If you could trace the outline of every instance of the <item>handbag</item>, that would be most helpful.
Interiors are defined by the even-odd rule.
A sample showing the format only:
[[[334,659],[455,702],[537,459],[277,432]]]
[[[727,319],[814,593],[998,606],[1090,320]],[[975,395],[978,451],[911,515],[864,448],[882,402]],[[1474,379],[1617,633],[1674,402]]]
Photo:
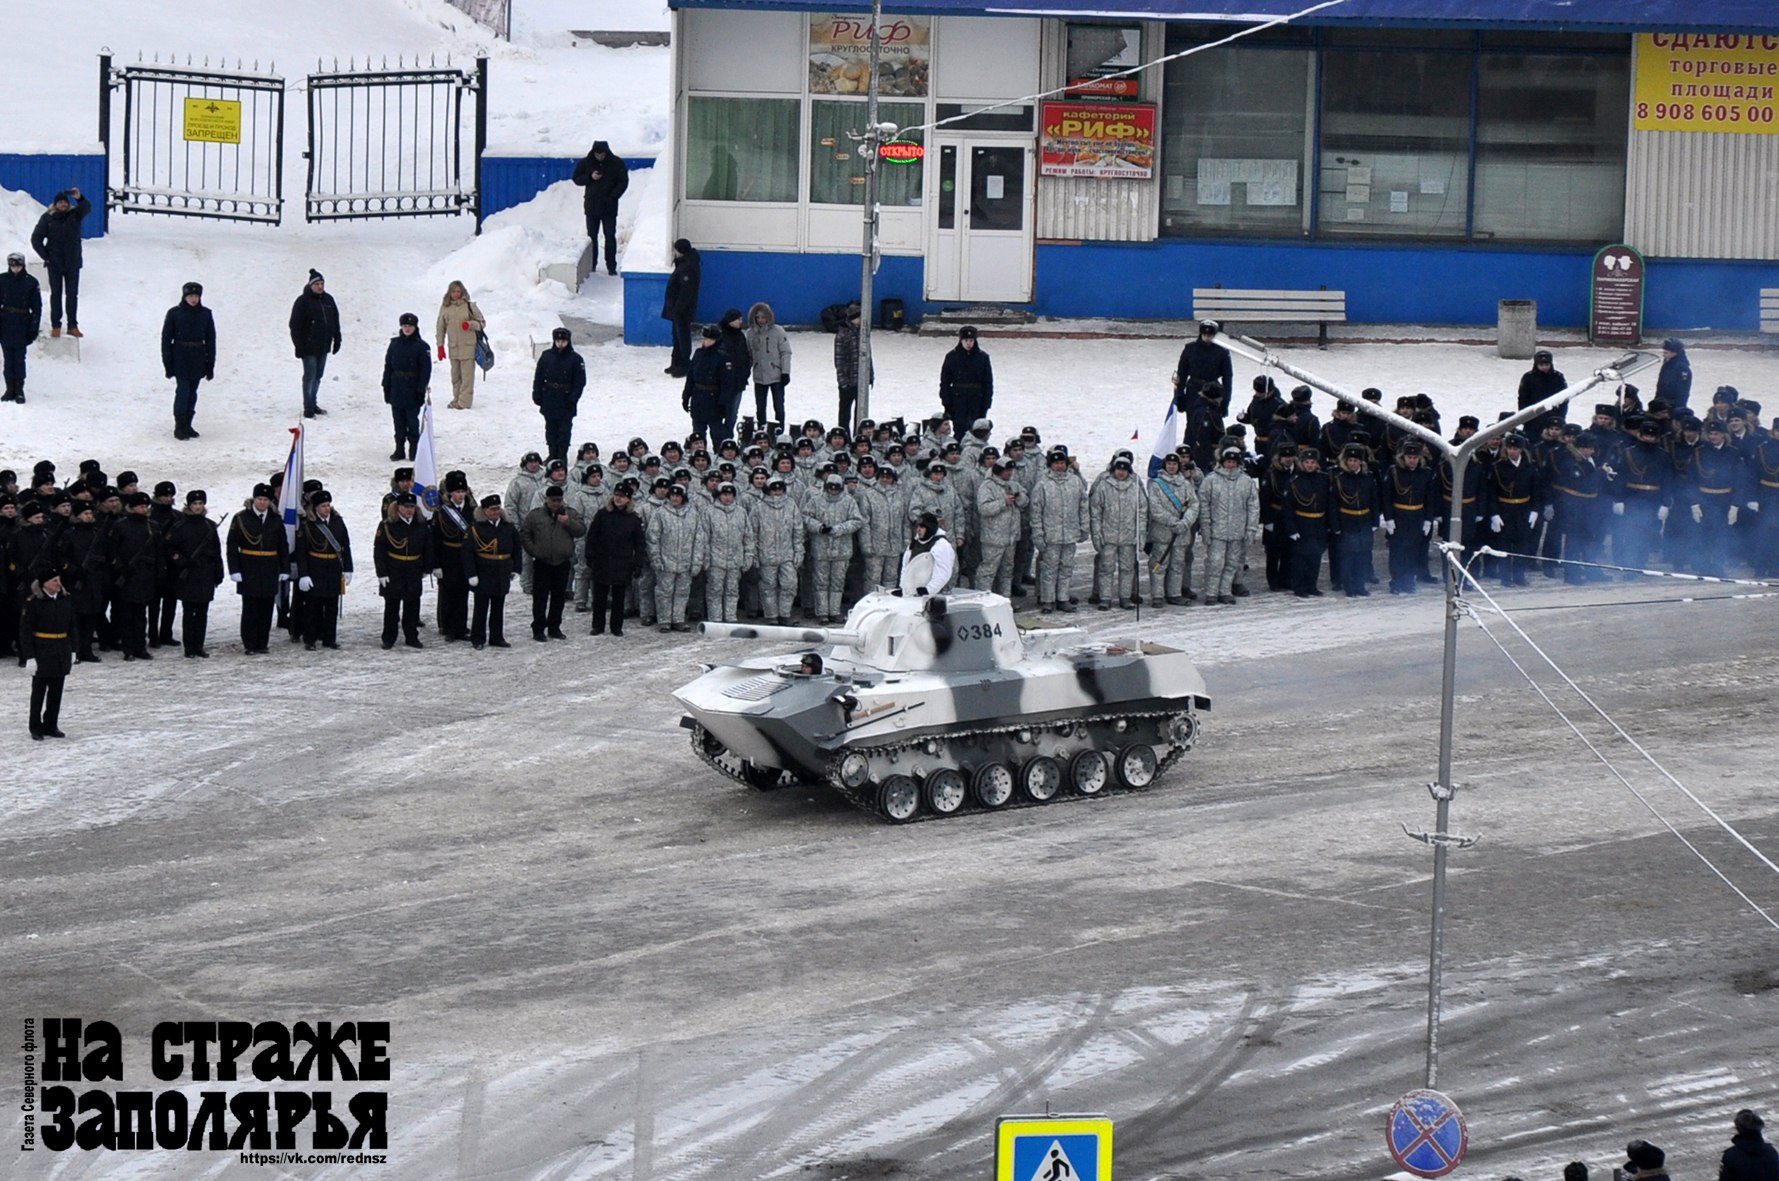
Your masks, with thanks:
[[[486,372],[492,369],[495,363],[495,356],[494,351],[483,330],[478,329],[476,333],[475,362],[482,371]]]

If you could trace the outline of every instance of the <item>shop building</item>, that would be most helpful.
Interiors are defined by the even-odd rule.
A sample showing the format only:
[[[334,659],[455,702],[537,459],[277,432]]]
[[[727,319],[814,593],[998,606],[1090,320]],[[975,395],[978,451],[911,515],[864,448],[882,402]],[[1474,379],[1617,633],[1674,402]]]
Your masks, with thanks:
[[[1627,242],[1646,260],[1645,323],[1659,328],[1755,331],[1761,288],[1779,288],[1779,13],[1768,0],[1571,0],[1349,0],[1220,45],[1234,33],[1305,7],[1264,0],[1136,0],[1107,15],[1038,0],[885,4],[878,80],[882,118],[908,130],[881,169],[878,296],[901,300],[911,320],[938,308],[996,305],[1061,317],[1186,317],[1194,287],[1344,290],[1352,322],[1493,325],[1499,299],[1535,299],[1544,325],[1585,326],[1594,256],[1605,244]],[[703,253],[705,314],[766,298],[787,322],[814,322],[822,306],[857,294],[865,169],[854,137],[865,125],[869,5],[808,6],[791,0],[675,0],[671,237],[688,237]]]

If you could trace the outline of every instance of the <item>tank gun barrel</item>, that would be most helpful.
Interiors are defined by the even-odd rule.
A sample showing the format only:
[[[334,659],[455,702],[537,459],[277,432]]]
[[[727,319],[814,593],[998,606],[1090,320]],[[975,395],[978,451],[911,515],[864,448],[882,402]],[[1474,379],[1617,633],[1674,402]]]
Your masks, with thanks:
[[[763,641],[776,643],[831,644],[859,647],[863,645],[863,637],[856,632],[820,627],[782,627],[778,626],[705,622],[700,625],[701,634],[715,638]]]

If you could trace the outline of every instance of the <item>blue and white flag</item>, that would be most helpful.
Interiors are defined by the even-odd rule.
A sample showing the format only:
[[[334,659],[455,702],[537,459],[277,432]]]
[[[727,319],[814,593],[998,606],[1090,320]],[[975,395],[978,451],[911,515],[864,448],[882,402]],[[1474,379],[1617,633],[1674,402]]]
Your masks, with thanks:
[[[1166,417],[1156,437],[1148,465],[1147,476],[1152,479],[1161,471],[1164,457],[1175,450],[1179,441],[1179,425],[1175,406],[1170,396]]]
[[[415,454],[413,492],[417,499],[422,518],[429,519],[441,500],[431,401],[421,408],[420,432]]]
[[[296,545],[296,536],[304,477],[303,442],[303,432],[301,427],[288,428],[293,438],[284,471],[284,477],[280,492],[279,509],[286,533],[289,550],[294,556]]]

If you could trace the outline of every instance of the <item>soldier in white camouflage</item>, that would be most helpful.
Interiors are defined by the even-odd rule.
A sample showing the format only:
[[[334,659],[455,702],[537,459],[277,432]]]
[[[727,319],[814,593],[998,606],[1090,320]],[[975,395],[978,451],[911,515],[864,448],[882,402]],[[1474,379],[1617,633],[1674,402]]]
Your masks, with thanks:
[[[965,541],[967,531],[958,494],[951,484],[951,466],[941,459],[935,457],[928,464],[918,481],[911,486],[908,498],[907,515],[911,528],[925,512],[935,515],[955,547],[961,548]]]
[[[1194,530],[1199,514],[1198,497],[1193,483],[1184,472],[1182,460],[1176,451],[1163,456],[1161,469],[1151,480],[1148,499],[1149,521],[1147,555],[1152,605],[1185,605],[1189,602],[1187,587],[1190,579]]]
[[[1132,460],[1120,455],[1090,496],[1089,514],[1090,532],[1096,552],[1102,590],[1101,611],[1112,606],[1127,608],[1141,593],[1137,552],[1147,533],[1149,511],[1146,493],[1141,482],[1134,477]]]
[[[720,622],[736,622],[742,572],[755,564],[754,544],[749,514],[738,501],[738,490],[734,482],[724,481],[717,485],[715,500],[701,512],[706,576],[705,594],[706,619]]]
[[[805,549],[805,524],[800,506],[790,498],[788,482],[781,476],[768,477],[765,497],[754,509],[750,517],[754,558],[759,572],[762,609],[767,622],[782,626],[789,625],[797,587],[797,572],[802,563]]]
[[[803,508],[813,575],[813,602],[809,612],[823,623],[834,624],[841,621],[841,602],[847,565],[853,550],[854,536],[863,526],[864,520],[856,499],[846,492],[844,480],[835,474],[825,478],[821,493],[809,500]]]
[[[528,513],[540,503],[546,476],[542,455],[533,450],[523,457],[518,471],[508,485],[502,506],[505,519],[516,524],[524,521]],[[525,554],[522,559],[521,582],[523,592],[530,595],[532,587],[531,558]]]
[[[1217,467],[1203,477],[1199,483],[1200,525],[1206,544],[1200,593],[1207,604],[1213,601],[1227,605],[1236,603],[1231,588],[1240,571],[1247,549],[1260,534],[1258,489],[1256,483],[1243,469],[1243,450],[1236,446],[1225,446],[1220,450]]]
[[[1037,482],[1031,497],[1032,539],[1038,562],[1037,593],[1040,612],[1076,610],[1070,599],[1076,545],[1089,537],[1087,497],[1082,482],[1070,469],[1067,449],[1058,446],[1046,455],[1047,472]]]
[[[690,506],[686,487],[676,483],[668,487],[666,503],[649,514],[646,530],[647,551],[654,574],[656,617],[660,631],[689,631],[686,614],[693,575],[704,567],[699,513]]]
[[[1009,458],[997,457],[992,461],[989,473],[980,483],[975,494],[981,558],[976,574],[976,586],[1011,599],[1022,591],[1014,582],[1014,561],[1029,497],[1018,478],[1016,462]]]
[[[907,514],[907,500],[895,468],[886,463],[876,467],[873,480],[868,484],[862,479],[857,495],[865,524],[859,535],[864,566],[862,580],[867,589],[895,585],[902,553],[906,547],[911,528]]]

